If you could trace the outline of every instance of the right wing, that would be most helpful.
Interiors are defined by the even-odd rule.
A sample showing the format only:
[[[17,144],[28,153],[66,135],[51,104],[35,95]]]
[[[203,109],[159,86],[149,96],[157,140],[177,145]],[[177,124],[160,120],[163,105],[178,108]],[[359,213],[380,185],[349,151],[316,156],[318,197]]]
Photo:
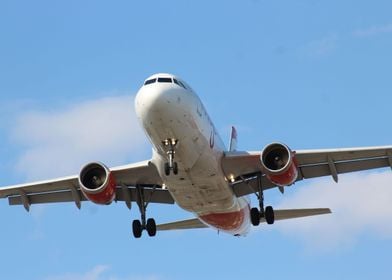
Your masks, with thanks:
[[[295,157],[298,164],[299,175],[297,181],[305,179],[326,176],[331,176],[337,182],[339,174],[351,172],[368,170],[385,167],[392,167],[392,146],[384,146],[382,147],[374,147],[316,150],[299,150],[295,151]],[[234,191],[237,196],[241,196],[253,193],[258,192],[258,184],[257,180],[261,180],[262,189],[267,189],[277,187],[261,173],[260,152],[226,152],[222,159],[222,167],[226,175],[229,174],[234,178],[238,178],[232,185]]]
[[[31,204],[45,203],[74,202],[80,209],[81,201],[87,200],[81,192],[78,181],[78,175],[44,181],[27,184],[23,184],[0,188],[0,198],[8,198],[10,205],[23,205],[28,211]],[[170,194],[167,190],[162,189],[162,181],[154,165],[149,161],[145,161],[137,163],[121,166],[110,169],[116,180],[118,186],[116,192],[116,201],[124,201],[129,208],[131,207],[131,201],[137,201],[137,192],[136,185],[142,185],[144,194],[147,201],[158,203],[174,204],[174,201]]]

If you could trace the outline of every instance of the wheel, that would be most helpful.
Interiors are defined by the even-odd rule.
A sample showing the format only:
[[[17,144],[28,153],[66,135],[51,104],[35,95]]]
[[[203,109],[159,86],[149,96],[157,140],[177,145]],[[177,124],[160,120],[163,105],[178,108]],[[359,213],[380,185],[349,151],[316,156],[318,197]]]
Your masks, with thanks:
[[[174,162],[173,165],[173,174],[176,175],[178,174],[178,166],[177,162]]]
[[[136,238],[140,238],[142,235],[142,226],[140,221],[138,220],[134,220],[132,224],[132,228],[134,237]]]
[[[250,214],[251,222],[253,226],[258,226],[260,223],[260,213],[258,208],[251,208],[250,210]]]
[[[152,237],[156,235],[156,224],[154,219],[150,218],[149,220],[148,218],[146,225],[146,229],[148,233],[149,236]]]
[[[165,175],[168,176],[170,175],[170,168],[169,163],[166,162],[164,165],[164,167]]]
[[[267,206],[265,209],[265,217],[267,224],[274,224],[275,217],[274,216],[274,211],[272,207],[271,206]]]

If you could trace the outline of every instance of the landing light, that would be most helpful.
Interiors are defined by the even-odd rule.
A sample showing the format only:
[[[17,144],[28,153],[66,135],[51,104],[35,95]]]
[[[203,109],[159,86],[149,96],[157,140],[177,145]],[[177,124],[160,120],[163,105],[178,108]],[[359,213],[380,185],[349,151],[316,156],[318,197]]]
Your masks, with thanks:
[[[229,179],[231,183],[234,183],[235,181],[234,175],[232,175],[234,174],[230,175]]]

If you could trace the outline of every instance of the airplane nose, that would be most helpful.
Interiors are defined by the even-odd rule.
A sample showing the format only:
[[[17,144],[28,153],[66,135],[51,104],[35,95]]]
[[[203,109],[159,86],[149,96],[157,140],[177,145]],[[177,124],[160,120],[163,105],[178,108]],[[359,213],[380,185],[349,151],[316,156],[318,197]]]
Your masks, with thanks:
[[[145,119],[146,114],[159,114],[165,112],[170,104],[174,104],[179,92],[172,84],[159,84],[155,83],[157,84],[147,85],[142,87],[138,92],[135,99],[135,110],[137,115],[139,119]]]

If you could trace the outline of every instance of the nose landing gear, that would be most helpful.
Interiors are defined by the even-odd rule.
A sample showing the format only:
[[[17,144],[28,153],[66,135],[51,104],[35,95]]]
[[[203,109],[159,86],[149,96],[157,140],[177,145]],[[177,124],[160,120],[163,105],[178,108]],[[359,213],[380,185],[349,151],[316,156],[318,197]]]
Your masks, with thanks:
[[[174,161],[175,151],[178,141],[177,139],[167,139],[163,141],[163,143],[167,150],[167,154],[169,159],[169,161],[164,164],[164,167],[165,175],[168,176],[170,175],[171,171],[173,171],[173,174],[176,175],[178,174],[178,166],[177,162]]]

